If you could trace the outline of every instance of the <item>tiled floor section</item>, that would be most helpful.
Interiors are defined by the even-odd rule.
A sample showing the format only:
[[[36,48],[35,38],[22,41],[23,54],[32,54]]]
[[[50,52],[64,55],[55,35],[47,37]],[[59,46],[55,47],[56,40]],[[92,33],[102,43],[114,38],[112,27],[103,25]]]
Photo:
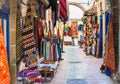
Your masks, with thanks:
[[[120,83],[114,82],[109,78],[111,77],[108,77],[104,74],[101,73],[99,69],[102,63],[102,59],[95,58],[92,56],[86,56],[83,51],[83,49],[78,48],[80,47],[72,46],[65,46],[64,49],[65,53],[63,53],[63,56],[64,60],[60,62],[59,66],[58,67],[57,73],[56,73],[54,78],[50,81],[44,84],[120,84]]]

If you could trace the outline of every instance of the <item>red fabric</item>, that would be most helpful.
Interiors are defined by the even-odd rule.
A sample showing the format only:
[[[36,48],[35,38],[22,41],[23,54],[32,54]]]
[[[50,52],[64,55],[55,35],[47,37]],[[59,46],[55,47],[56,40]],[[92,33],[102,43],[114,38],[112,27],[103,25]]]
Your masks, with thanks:
[[[115,55],[114,42],[113,29],[112,17],[112,13],[111,15],[110,24],[108,31],[109,32],[108,37],[108,41],[107,46],[106,50],[107,48],[106,55],[106,65],[110,70],[113,74],[115,71]]]
[[[60,18],[66,19],[67,17],[67,7],[66,3],[67,5],[66,0],[60,0],[60,10],[59,11],[60,15],[59,13]]]

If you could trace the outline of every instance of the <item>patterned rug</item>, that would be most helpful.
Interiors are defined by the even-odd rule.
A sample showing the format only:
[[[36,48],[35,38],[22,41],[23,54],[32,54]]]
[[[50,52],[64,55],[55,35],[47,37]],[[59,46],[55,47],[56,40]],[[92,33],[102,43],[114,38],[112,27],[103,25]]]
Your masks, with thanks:
[[[65,84],[88,84],[87,80],[83,79],[67,79],[67,83]]]

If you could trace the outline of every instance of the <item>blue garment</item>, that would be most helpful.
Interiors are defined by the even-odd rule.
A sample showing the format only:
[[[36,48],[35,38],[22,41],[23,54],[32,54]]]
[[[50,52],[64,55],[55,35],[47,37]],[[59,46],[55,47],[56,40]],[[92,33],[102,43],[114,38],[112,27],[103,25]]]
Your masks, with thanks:
[[[105,29],[105,35],[108,35],[108,28],[110,20],[110,11],[108,11],[106,12],[106,16]]]
[[[61,58],[61,52],[62,54],[61,49],[61,43],[60,38],[58,38],[57,49],[59,57],[60,60]]]
[[[107,66],[105,69],[105,73],[106,75],[111,77],[111,73],[109,68]]]
[[[61,52],[60,43],[59,44],[58,42],[57,47],[59,58],[61,56]]]
[[[102,34],[103,34],[102,30],[103,26],[103,18],[104,17],[100,16],[100,30],[99,39],[100,37],[99,44],[99,57],[102,57],[103,53],[102,55],[103,49],[103,39],[101,38],[103,38]]]

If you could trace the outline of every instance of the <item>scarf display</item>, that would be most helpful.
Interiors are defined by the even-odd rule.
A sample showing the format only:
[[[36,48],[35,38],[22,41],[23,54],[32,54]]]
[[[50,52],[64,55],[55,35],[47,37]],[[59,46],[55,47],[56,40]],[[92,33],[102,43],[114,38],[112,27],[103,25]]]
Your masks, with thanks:
[[[106,61],[106,65],[110,70],[110,72],[113,73],[115,72],[115,55],[114,42],[113,29],[113,25],[112,18],[113,18],[111,13],[110,18],[110,23],[108,31],[109,32],[108,36],[108,40],[106,50],[106,59],[105,63]]]
[[[10,84],[10,75],[8,63],[7,53],[4,39],[2,29],[0,25],[0,84]]]

